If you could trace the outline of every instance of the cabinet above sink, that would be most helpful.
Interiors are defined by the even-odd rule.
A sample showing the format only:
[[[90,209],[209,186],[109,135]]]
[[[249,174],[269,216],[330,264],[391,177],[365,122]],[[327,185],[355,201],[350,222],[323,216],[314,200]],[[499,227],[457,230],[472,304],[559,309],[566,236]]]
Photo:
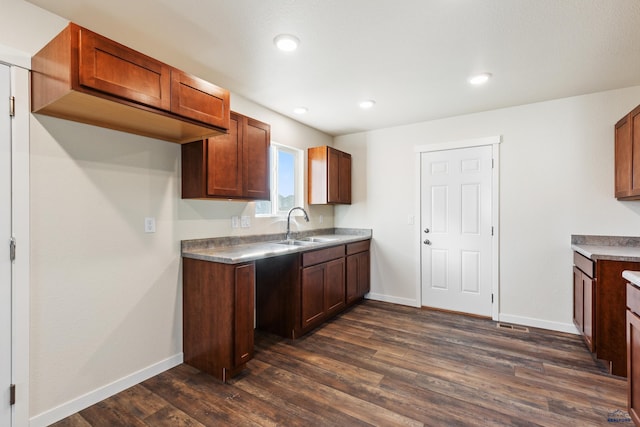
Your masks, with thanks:
[[[189,142],[226,132],[229,127],[230,101],[229,92],[211,83],[179,70],[75,24],[71,23],[32,58],[32,112],[179,143]]]

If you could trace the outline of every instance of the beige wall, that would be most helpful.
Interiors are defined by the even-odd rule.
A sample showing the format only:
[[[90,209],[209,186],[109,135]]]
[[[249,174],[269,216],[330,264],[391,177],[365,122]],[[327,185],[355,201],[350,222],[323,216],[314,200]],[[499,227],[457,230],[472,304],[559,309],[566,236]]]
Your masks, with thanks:
[[[413,305],[419,305],[416,269],[419,264],[419,227],[408,225],[407,216],[414,215],[420,221],[416,203],[417,171],[415,146],[501,135],[500,154],[500,251],[500,316],[502,320],[561,330],[572,330],[572,253],[570,247],[570,234],[640,235],[640,202],[619,202],[613,197],[614,163],[613,127],[615,122],[640,102],[640,87],[625,89],[539,103],[399,127],[338,137],[334,145],[362,158],[362,162],[355,162],[353,182],[357,201],[350,207],[336,207],[335,225],[342,227],[357,226],[374,228],[374,242],[372,252],[372,296],[376,298]]]
[[[87,400],[86,396],[145,369],[179,357],[182,350],[182,332],[180,240],[238,234],[256,234],[284,232],[285,225],[282,219],[252,219],[251,229],[231,229],[231,215],[253,214],[253,203],[240,202],[181,200],[180,195],[180,145],[42,116],[31,116],[30,156],[31,160],[31,249],[30,408],[31,419],[40,424]],[[0,44],[33,54],[68,22],[20,0],[3,0],[0,21]],[[332,143],[331,137],[232,94],[232,109],[272,124],[272,141],[301,148]],[[333,227],[333,207],[310,208],[311,224],[298,223],[295,229],[319,228],[318,215],[324,215],[323,227]],[[143,233],[143,219],[148,216],[157,218],[157,233]]]
[[[181,287],[179,244],[180,239],[228,235],[269,233],[285,230],[282,220],[254,219],[251,229],[231,229],[231,215],[252,214],[254,205],[240,202],[187,201],[179,199],[179,145],[55,119],[31,116],[31,293],[30,414],[36,418],[124,377],[175,356],[181,351]],[[502,134],[500,202],[501,315],[504,319],[559,329],[571,327],[571,267],[570,234],[616,234],[637,235],[640,228],[640,202],[617,202],[613,197],[613,123],[640,101],[640,87],[633,88],[340,137],[335,140],[338,147],[353,154],[353,205],[336,207],[336,226],[374,228],[372,291],[377,298],[408,304],[419,304],[415,281],[418,256],[414,227],[407,224],[407,215],[416,215],[416,145]],[[33,54],[62,28],[67,22],[20,0],[3,0],[0,18],[0,43]],[[273,141],[302,148],[333,143],[330,137],[233,95],[232,108],[272,124]],[[311,208],[312,223],[301,227],[318,228],[317,216],[324,215],[324,226],[333,226],[333,208]],[[143,217],[157,217],[157,233],[143,234]]]

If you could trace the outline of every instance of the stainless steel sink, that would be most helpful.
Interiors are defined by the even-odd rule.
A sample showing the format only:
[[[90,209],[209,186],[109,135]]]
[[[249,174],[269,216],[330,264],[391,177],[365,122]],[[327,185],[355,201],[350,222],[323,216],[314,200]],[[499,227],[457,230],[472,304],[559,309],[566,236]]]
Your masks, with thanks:
[[[308,242],[314,242],[319,243],[330,242],[338,240],[338,238],[322,237],[315,237],[311,236],[313,237],[306,237],[298,240]]]
[[[311,245],[315,243],[319,243],[317,241],[299,240],[283,240],[285,241],[280,241],[276,243],[278,244],[285,245],[298,246],[302,246]]]

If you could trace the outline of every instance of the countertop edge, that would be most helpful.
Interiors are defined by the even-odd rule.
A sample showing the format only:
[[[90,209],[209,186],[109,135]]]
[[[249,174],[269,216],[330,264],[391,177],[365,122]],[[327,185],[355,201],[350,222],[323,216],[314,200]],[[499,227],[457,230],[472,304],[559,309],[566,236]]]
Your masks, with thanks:
[[[336,240],[324,242],[317,242],[312,245],[298,246],[279,245],[276,241],[259,242],[228,246],[209,249],[182,251],[181,256],[185,258],[228,264],[237,264],[275,257],[300,253],[361,241],[371,240],[373,235],[344,235],[336,234],[336,236],[344,236]],[[247,249],[248,255],[233,256],[242,251],[242,249]],[[208,252],[216,252],[216,254],[206,253]],[[262,247],[262,251],[258,250]]]
[[[622,277],[627,280],[632,284],[637,287],[640,287],[640,271],[634,271],[626,270],[622,272]]]
[[[594,261],[603,260],[633,262],[640,262],[640,248],[636,247],[617,246],[595,245],[572,244],[571,249]]]

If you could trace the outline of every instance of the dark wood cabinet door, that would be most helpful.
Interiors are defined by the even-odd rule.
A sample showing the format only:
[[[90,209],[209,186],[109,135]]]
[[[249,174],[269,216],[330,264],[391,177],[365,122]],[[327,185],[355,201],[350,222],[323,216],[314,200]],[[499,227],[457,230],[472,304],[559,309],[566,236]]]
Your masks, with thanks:
[[[358,255],[358,295],[363,296],[370,291],[370,252],[366,251]]]
[[[246,264],[235,268],[235,289],[234,312],[234,367],[238,367],[250,360],[253,354],[254,340],[254,299],[255,277],[255,269],[254,264]]]
[[[626,377],[627,365],[625,343],[625,336],[626,286],[627,282],[622,276],[623,270],[640,271],[640,262],[615,261],[611,260],[598,260],[595,265],[597,270],[594,279],[595,309],[594,342],[597,359],[610,361],[610,372],[614,375]]]
[[[630,133],[631,137],[631,151],[630,155],[632,164],[631,183],[631,196],[640,196],[640,108],[635,108],[630,115],[631,129]]]
[[[207,164],[207,195],[212,196],[218,196],[241,197],[243,194],[243,158],[242,135],[243,129],[242,124],[238,115],[232,113],[230,117],[229,129],[227,134],[208,139]]]
[[[363,297],[370,289],[370,252],[368,251],[362,252],[347,256],[346,261],[346,303],[349,304]]]
[[[583,336],[588,347],[591,352],[595,351],[594,331],[595,321],[595,281],[584,274],[582,274],[583,298],[584,298],[583,307]]]
[[[627,367],[628,395],[628,412],[635,425],[640,425],[640,318],[628,309],[626,312],[626,324],[627,322],[626,335]]]
[[[327,315],[329,316],[343,309],[345,305],[345,262],[344,257],[325,263],[325,266],[325,310]]]
[[[351,155],[341,152],[339,160],[339,173],[338,177],[339,185],[339,202],[343,204],[351,204]]]
[[[250,199],[266,200],[270,200],[270,163],[269,159],[270,137],[270,125],[250,118],[245,119],[243,129],[243,137],[244,187],[244,195]]]
[[[320,323],[325,317],[324,293],[325,275],[325,264],[321,264],[310,267],[302,268],[301,281],[301,321],[303,329],[312,327]]]
[[[329,147],[327,153],[327,199],[328,203],[340,203],[340,187],[339,183],[340,171],[340,160],[341,156],[339,151]]]
[[[229,129],[229,113],[230,99],[228,91],[204,80],[175,69],[171,70],[171,97],[170,110],[175,114],[225,129]]]
[[[169,111],[171,107],[171,68],[167,65],[90,31],[80,27],[79,40],[79,85],[99,91],[107,94],[164,110]]]
[[[631,129],[631,123],[628,116],[626,116],[618,122],[615,127],[615,197],[625,197],[630,195],[632,174],[632,152]]]
[[[573,269],[574,286],[573,287],[574,294],[573,305],[573,317],[574,323],[576,327],[580,333],[584,333],[584,303],[582,273],[575,265]]]
[[[358,254],[346,256],[346,303],[350,304],[358,299],[358,287],[359,277],[358,272],[359,262],[359,258]]]
[[[620,199],[635,200],[640,199],[640,105],[628,114],[617,122],[615,126],[615,196]]]

